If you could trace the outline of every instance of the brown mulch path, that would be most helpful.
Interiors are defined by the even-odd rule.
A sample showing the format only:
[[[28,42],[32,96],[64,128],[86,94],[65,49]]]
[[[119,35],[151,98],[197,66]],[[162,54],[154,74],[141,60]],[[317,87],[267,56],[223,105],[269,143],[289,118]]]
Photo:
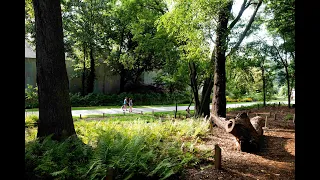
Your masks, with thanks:
[[[197,180],[202,179],[211,180],[218,179],[225,180],[244,179],[248,180],[255,179],[266,180],[273,179],[290,180],[295,179],[295,125],[289,116],[294,114],[295,112],[294,108],[289,108],[284,106],[278,107],[268,107],[252,109],[249,112],[249,118],[256,116],[256,113],[267,113],[259,115],[267,119],[267,128],[264,129],[264,145],[259,153],[249,153],[237,151],[234,147],[234,136],[215,126],[209,136],[201,140],[205,141],[205,145],[198,146],[198,148],[212,149],[212,153],[214,154],[214,147],[217,143],[221,149],[221,154],[222,158],[220,171],[214,168],[214,160],[209,160],[201,166],[203,168],[196,167],[186,170],[187,172],[182,179],[189,180]],[[227,114],[227,117],[231,117],[242,111],[236,111]],[[273,118],[276,112],[276,120]]]

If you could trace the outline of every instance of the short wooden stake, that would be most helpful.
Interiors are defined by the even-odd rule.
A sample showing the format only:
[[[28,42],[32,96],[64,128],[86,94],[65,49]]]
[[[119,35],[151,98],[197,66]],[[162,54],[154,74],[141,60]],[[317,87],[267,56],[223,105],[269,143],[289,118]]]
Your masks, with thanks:
[[[103,113],[103,117],[104,119],[104,114],[106,113]]]
[[[215,169],[221,169],[221,149],[218,145],[217,143],[215,146],[215,153],[214,157],[215,161],[214,160]]]
[[[107,169],[106,180],[114,180],[114,169],[110,167],[108,168]]]
[[[295,123],[295,114],[293,114],[293,123]]]
[[[276,120],[276,112],[274,115],[274,120]]]
[[[80,115],[80,119],[82,119],[81,114]]]
[[[267,117],[266,115],[265,124],[265,128],[267,128]]]

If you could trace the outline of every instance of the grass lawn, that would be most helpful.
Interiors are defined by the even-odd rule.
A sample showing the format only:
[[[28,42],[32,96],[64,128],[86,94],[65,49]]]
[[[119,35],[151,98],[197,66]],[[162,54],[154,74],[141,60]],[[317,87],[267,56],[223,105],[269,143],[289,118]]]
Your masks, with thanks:
[[[70,109],[75,110],[87,110],[104,109],[121,108],[121,106],[93,106],[89,107],[73,107]],[[175,104],[169,104],[167,105],[147,105],[133,106],[136,108],[140,108],[157,107],[166,107],[175,106]],[[252,103],[250,102],[227,102],[227,104],[237,104],[242,103],[240,104],[247,103]],[[34,108],[32,109],[26,109],[26,111],[30,112],[34,111],[38,111],[38,108]],[[189,106],[189,104],[178,104],[178,106]],[[191,106],[194,106],[194,104],[191,104]]]
[[[121,108],[121,106],[91,106],[89,107],[72,107],[72,110],[89,110],[104,109]],[[175,104],[169,104],[167,105],[144,105],[134,106],[134,108],[140,108],[157,107],[164,107],[175,106]],[[277,103],[275,102],[280,102],[287,101],[287,99],[279,99],[275,100],[272,100],[268,101],[269,103],[272,102]],[[227,104],[244,104],[248,103],[249,104],[253,102],[227,102]],[[38,108],[34,108],[32,109],[26,109],[26,111],[30,112],[34,111],[38,111]],[[189,104],[178,104],[178,106],[189,106]],[[261,101],[257,101],[254,103],[264,103]],[[191,104],[191,106],[194,106],[194,104]]]

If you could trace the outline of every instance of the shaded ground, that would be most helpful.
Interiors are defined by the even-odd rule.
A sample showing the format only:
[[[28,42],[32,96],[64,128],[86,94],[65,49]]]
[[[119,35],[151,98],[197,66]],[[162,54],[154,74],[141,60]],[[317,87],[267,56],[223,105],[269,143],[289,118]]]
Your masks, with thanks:
[[[191,180],[208,179],[208,180],[215,179],[229,180],[240,179],[255,179],[266,180],[273,179],[290,180],[295,179],[295,129],[293,121],[294,108],[280,107],[274,106],[276,107],[270,107],[251,109],[249,113],[250,118],[256,116],[256,113],[267,113],[259,115],[267,119],[267,128],[264,129],[264,145],[261,152],[254,154],[237,151],[234,147],[234,139],[232,135],[217,127],[214,127],[212,133],[204,139],[205,144],[198,148],[211,149],[214,155],[214,147],[216,143],[220,146],[221,150],[222,162],[221,160],[222,167],[220,170],[214,169],[214,159],[209,159],[208,162],[202,164],[198,167],[196,167],[187,170],[185,177],[181,177],[181,179]],[[238,113],[244,111],[237,111],[227,114],[227,117],[233,117]],[[274,118],[276,113],[276,121]]]

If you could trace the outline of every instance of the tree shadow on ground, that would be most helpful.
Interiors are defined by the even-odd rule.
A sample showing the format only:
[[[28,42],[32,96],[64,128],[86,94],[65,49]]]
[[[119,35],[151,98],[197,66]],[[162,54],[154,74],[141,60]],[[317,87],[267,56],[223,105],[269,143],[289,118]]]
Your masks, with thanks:
[[[238,179],[245,180],[264,179],[265,180],[270,179],[289,180],[294,179],[294,170],[290,170],[285,168],[281,168],[276,166],[268,165],[262,165],[261,163],[257,162],[252,162],[252,161],[249,163],[245,161],[237,161],[233,162],[229,162],[231,163],[235,163],[237,164],[237,168],[229,167],[231,166],[226,166],[224,167],[220,170],[212,169],[215,171],[220,171],[220,173],[218,174],[224,173],[226,177],[225,176],[224,180]],[[232,177],[228,178],[228,176],[229,175]],[[220,178],[215,178],[218,179]]]
[[[287,143],[290,138],[281,137],[277,137],[265,135],[262,138],[262,144],[261,151],[256,153],[256,155],[262,156],[262,157],[267,159],[276,161],[281,162],[294,162],[295,158],[295,156],[290,153],[285,147]]]

